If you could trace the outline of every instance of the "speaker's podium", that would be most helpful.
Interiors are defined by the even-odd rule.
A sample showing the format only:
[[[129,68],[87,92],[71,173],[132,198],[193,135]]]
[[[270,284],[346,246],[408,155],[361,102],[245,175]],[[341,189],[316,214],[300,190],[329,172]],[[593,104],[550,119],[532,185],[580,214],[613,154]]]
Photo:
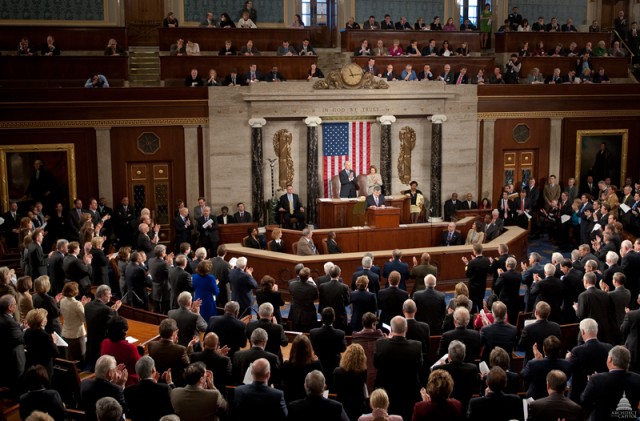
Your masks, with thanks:
[[[383,208],[373,208],[367,209],[367,224],[369,227],[382,228],[398,228],[400,221],[400,208],[394,207],[387,207]]]

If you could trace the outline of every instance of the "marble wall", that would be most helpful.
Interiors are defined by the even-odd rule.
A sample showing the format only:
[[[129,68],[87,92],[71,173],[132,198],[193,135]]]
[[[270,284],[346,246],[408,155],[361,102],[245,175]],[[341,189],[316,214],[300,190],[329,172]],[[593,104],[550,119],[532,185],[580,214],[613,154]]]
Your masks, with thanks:
[[[442,198],[446,199],[453,192],[476,192],[480,186],[477,178],[478,150],[477,98],[475,86],[446,86],[438,82],[424,83],[393,83],[387,90],[338,90],[316,91],[309,82],[288,82],[280,85],[259,84],[244,88],[226,88],[210,89],[210,125],[205,138],[205,165],[209,172],[205,186],[207,197],[211,197],[215,207],[234,205],[238,201],[250,202],[252,185],[250,153],[251,131],[248,121],[252,118],[265,118],[267,123],[263,128],[264,172],[264,198],[271,198],[271,176],[267,159],[276,158],[273,146],[273,136],[279,129],[287,129],[293,136],[292,153],[295,167],[294,188],[306,203],[306,174],[307,128],[303,120],[310,116],[348,120],[354,117],[367,117],[372,121],[372,143],[371,162],[379,167],[381,125],[374,120],[381,115],[394,115],[397,121],[392,124],[392,194],[407,188],[398,178],[397,162],[400,151],[399,131],[407,125],[416,131],[416,145],[412,153],[412,179],[417,180],[425,195],[429,189],[431,157],[431,136],[432,124],[429,117],[434,114],[443,114],[448,117],[442,128],[443,140]],[[318,159],[322,170],[322,151],[320,146]],[[277,167],[273,173],[278,177]]]

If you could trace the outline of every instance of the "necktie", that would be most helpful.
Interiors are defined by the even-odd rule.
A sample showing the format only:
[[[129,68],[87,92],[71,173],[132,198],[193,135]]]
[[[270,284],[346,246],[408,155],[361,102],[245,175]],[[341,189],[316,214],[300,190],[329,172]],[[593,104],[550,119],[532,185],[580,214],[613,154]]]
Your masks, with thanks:
[[[288,195],[289,203],[289,210],[290,214],[293,214],[293,199],[292,195]]]
[[[503,203],[504,211],[504,217],[506,220],[508,216],[507,201],[507,200],[503,200],[504,204]]]
[[[81,209],[77,209],[77,212],[78,216],[81,216]]]
[[[456,83],[458,85],[460,85],[462,82],[462,75],[460,75]]]
[[[254,72],[251,72],[251,80],[254,81],[256,79],[255,74]]]
[[[525,204],[524,200],[521,200],[521,210],[524,211],[524,204]]]
[[[375,196],[374,195],[375,201],[376,206],[378,206],[378,198],[379,197]]]
[[[632,210],[636,210],[638,206],[638,202],[635,202],[632,208]]]
[[[452,232],[449,232],[448,237],[448,238],[449,243],[452,239]]]
[[[236,77],[232,78],[232,84],[235,85],[236,83],[236,79],[234,78]]]
[[[243,216],[243,212],[240,213],[240,217],[242,220]]]

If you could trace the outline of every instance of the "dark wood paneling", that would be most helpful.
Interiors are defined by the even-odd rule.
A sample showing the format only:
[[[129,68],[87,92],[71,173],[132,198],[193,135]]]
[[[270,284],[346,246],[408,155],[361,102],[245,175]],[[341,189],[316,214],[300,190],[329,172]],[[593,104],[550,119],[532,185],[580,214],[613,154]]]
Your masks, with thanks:
[[[253,227],[258,228],[258,223],[234,223],[232,224],[222,224],[218,225],[218,228],[220,236],[220,244],[241,243],[243,238],[248,235],[248,228]]]
[[[171,44],[175,43],[177,39],[181,38],[187,41],[198,42],[201,52],[218,52],[225,44],[225,40],[229,39],[239,49],[246,44],[248,40],[252,40],[255,48],[262,52],[269,51],[276,51],[284,40],[289,40],[290,44],[297,48],[305,38],[310,38],[310,29],[279,28],[267,29],[268,28],[245,29],[202,28],[188,27],[181,27],[177,28],[158,28],[159,36],[159,45],[161,51],[169,51]]]
[[[357,203],[364,207],[364,203],[360,201],[347,201],[336,199],[330,201],[317,199],[318,217],[318,226],[322,228],[337,228],[359,226],[365,226],[366,213],[354,214],[354,209]],[[408,197],[396,197],[386,199],[386,205],[400,208],[400,224],[407,224],[411,222],[410,217],[410,205]]]
[[[90,89],[80,88],[58,89],[2,89],[2,97],[6,100],[0,103],[0,121],[67,120],[95,120],[145,118],[208,118],[208,89],[182,88],[138,88]]]
[[[576,69],[577,59],[569,57],[523,57],[521,60],[522,64],[520,72],[520,77],[525,78],[534,67],[537,67],[544,77],[552,74],[554,68],[560,68],[562,75],[566,75],[568,71]],[[622,78],[628,77],[629,73],[629,58],[621,57],[593,57],[590,60],[594,69],[604,68],[606,73],[609,77]]]
[[[352,61],[364,67],[370,58],[374,58],[379,73],[385,72],[387,64],[392,64],[398,77],[405,68],[407,64],[411,64],[413,69],[416,73],[416,75],[422,71],[425,65],[430,65],[431,70],[434,75],[438,75],[443,72],[444,65],[449,64],[453,73],[457,72],[463,65],[467,67],[467,73],[470,77],[476,74],[479,69],[485,69],[485,74],[495,66],[495,57],[368,57],[364,57],[352,57]]]
[[[536,179],[540,190],[546,182],[548,175],[550,147],[549,148],[550,125],[549,119],[516,119],[502,120],[498,119],[495,123],[494,148],[494,179],[492,203],[496,204],[500,196],[503,185],[502,181],[503,177],[502,172],[503,152],[506,150],[516,151],[521,150],[536,150],[537,162],[535,166],[533,175]],[[513,129],[520,124],[525,124],[530,130],[530,139],[524,143],[519,143],[513,140]]]
[[[36,145],[59,144],[74,144],[76,167],[76,180],[77,196],[85,201],[90,197],[94,197],[98,195],[98,180],[96,162],[96,143],[95,130],[91,129],[40,129],[36,130],[0,130],[0,145],[27,145],[32,144]]]
[[[119,45],[126,49],[128,47],[127,40],[127,30],[123,27],[101,27],[79,26],[42,26],[20,25],[2,25],[0,28],[0,50],[17,51],[18,45],[23,36],[27,36],[31,44],[35,46],[38,50],[46,45],[46,39],[48,35],[54,36],[56,45],[60,48],[63,54],[69,51],[87,51],[94,50],[101,55],[107,45],[110,38],[115,38]]]
[[[23,81],[21,86],[32,87],[37,83],[47,87],[70,86],[83,87],[87,79],[96,73],[103,74],[110,83],[121,86],[128,78],[128,57],[116,56],[58,56],[46,57],[42,56],[22,57],[0,56],[0,83],[6,87],[15,87]]]
[[[567,111],[620,110],[638,110],[638,95],[640,95],[640,84],[590,84],[588,85],[478,85],[478,113],[523,112]]]
[[[543,41],[546,49],[551,50],[560,42],[566,49],[571,42],[576,42],[580,50],[588,42],[592,42],[594,48],[599,40],[604,40],[608,43],[611,37],[611,33],[600,33],[578,32],[565,33],[561,32],[505,32],[495,34],[496,53],[514,53],[519,51],[523,42],[528,42],[530,51],[534,50],[535,46],[539,41]]]
[[[367,40],[371,48],[375,47],[377,40],[383,40],[385,47],[391,47],[395,39],[400,40],[400,45],[404,48],[410,45],[410,40],[416,40],[420,49],[424,48],[428,43],[430,39],[435,39],[438,47],[440,47],[443,41],[447,40],[453,49],[458,48],[463,42],[467,42],[469,47],[470,52],[480,52],[480,32],[462,32],[456,31],[452,32],[412,31],[401,31],[389,30],[381,31],[359,30],[349,30],[341,32],[341,45],[342,51],[351,52],[355,52],[360,46],[363,40]]]
[[[165,81],[173,80],[173,83],[183,82],[185,78],[189,75],[192,68],[197,68],[202,78],[206,79],[209,69],[214,68],[221,79],[227,76],[232,68],[236,68],[240,76],[248,72],[250,64],[256,64],[258,71],[264,74],[270,72],[272,66],[277,66],[280,73],[290,80],[299,80],[306,79],[308,70],[312,63],[317,63],[317,57],[313,56],[295,57],[269,56],[255,56],[251,57],[243,56],[230,57],[218,56],[195,56],[189,57],[161,56],[161,79]]]
[[[127,162],[170,162],[172,175],[171,184],[172,197],[169,197],[170,215],[174,215],[175,198],[186,196],[185,166],[187,162],[185,154],[184,132],[182,126],[166,126],[164,127],[115,127],[111,129],[111,160],[113,179],[113,203],[118,204],[123,196],[128,195],[127,188]],[[137,139],[144,132],[154,132],[160,139],[161,147],[154,155],[144,155],[137,147]],[[194,156],[188,159],[196,159]]]
[[[613,117],[596,119],[590,118],[568,118],[563,120],[562,135],[562,156],[567,158],[561,161],[561,172],[563,180],[575,175],[575,161],[577,130],[594,130],[627,129],[629,132],[626,174],[636,180],[640,179],[640,168],[637,157],[640,157],[640,142],[637,141],[640,137],[640,120],[635,117]]]

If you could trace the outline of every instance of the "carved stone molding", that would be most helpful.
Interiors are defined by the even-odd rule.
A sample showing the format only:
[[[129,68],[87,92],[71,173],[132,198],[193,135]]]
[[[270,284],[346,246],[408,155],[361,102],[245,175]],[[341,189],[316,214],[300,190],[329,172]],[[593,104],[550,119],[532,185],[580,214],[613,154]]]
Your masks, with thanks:
[[[266,119],[262,118],[251,118],[248,122],[251,127],[254,128],[261,128],[266,125],[267,122]]]
[[[316,116],[309,116],[303,120],[306,125],[310,127],[316,127],[322,124],[322,120],[320,117]]]

